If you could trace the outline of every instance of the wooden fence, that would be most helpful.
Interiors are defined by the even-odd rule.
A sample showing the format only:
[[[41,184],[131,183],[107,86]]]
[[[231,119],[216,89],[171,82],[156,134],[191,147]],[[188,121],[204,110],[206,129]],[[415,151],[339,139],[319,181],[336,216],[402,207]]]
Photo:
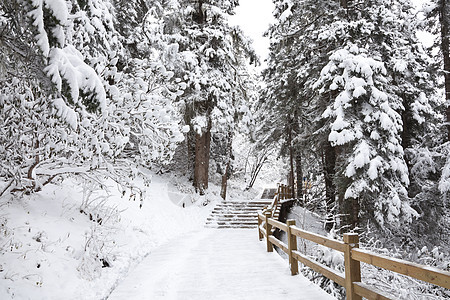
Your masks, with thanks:
[[[273,217],[274,215],[276,210],[279,209],[279,205],[280,205],[282,200],[291,199],[292,199],[292,188],[289,186],[283,184],[279,184],[278,183],[276,192],[272,202],[270,206],[265,208],[267,211],[271,211],[272,215],[270,216]]]
[[[331,239],[311,232],[305,231],[295,226],[295,220],[288,220],[286,224],[278,221],[272,218],[272,213],[269,209],[258,213],[258,236],[261,241],[265,236],[267,251],[273,253],[273,244],[281,249],[288,255],[291,273],[293,275],[298,274],[298,264],[299,262],[319,273],[342,286],[345,287],[348,300],[353,300],[365,298],[377,300],[392,299],[384,292],[380,291],[361,282],[360,262],[369,264],[446,288],[450,290],[450,272],[444,271],[436,268],[418,264],[377,254],[365,250],[359,249],[359,235],[351,233],[344,234],[343,241]],[[345,269],[345,273],[341,273],[313,260],[304,254],[300,253],[297,248],[297,237],[302,238],[327,247],[344,253]],[[277,228],[287,233],[287,245],[272,235],[272,228]]]

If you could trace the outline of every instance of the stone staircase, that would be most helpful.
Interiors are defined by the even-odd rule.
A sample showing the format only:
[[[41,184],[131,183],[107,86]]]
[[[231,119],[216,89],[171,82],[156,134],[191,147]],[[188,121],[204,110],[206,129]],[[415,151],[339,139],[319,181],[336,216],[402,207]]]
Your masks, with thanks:
[[[258,224],[257,219],[257,213],[271,204],[274,194],[272,195],[271,191],[266,191],[271,189],[266,189],[263,193],[263,198],[259,200],[243,201],[225,201],[218,204],[211,213],[206,222],[206,227],[215,228],[256,228]],[[279,214],[279,210],[277,209],[274,216],[278,218]]]

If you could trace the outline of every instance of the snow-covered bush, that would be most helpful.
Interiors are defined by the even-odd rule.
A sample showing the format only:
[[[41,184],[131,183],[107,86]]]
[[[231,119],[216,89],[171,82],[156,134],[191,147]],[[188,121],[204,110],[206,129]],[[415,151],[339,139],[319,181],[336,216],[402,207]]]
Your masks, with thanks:
[[[37,191],[57,177],[66,174],[88,173],[100,168],[107,168],[113,178],[116,166],[118,173],[126,170],[133,176],[128,163],[122,161],[129,158],[138,164],[149,166],[154,162],[167,162],[171,157],[176,144],[184,138],[181,132],[180,120],[172,103],[183,91],[177,86],[170,86],[165,83],[171,76],[153,56],[144,59],[126,58],[127,50],[122,44],[123,38],[115,28],[114,10],[118,4],[112,1],[91,0],[83,2],[71,0],[45,0],[28,1],[17,0],[2,3],[0,24],[2,33],[1,51],[2,81],[0,101],[1,137],[0,156],[3,162],[0,168],[0,176],[8,183],[0,190],[0,196],[12,191]],[[140,149],[136,152],[123,151]],[[124,180],[128,186],[130,180]],[[118,181],[122,176],[115,176]]]
[[[367,264],[361,264],[362,281],[400,299],[447,299],[450,295],[448,290],[432,284],[427,283],[390,271]],[[437,246],[433,247],[431,251],[425,246],[421,248],[407,243],[399,247],[394,241],[378,235],[367,228],[367,232],[361,238],[360,248],[366,249],[379,254],[395,258],[402,259],[445,270],[449,270],[450,266],[448,262],[449,254],[445,249],[441,249]]]

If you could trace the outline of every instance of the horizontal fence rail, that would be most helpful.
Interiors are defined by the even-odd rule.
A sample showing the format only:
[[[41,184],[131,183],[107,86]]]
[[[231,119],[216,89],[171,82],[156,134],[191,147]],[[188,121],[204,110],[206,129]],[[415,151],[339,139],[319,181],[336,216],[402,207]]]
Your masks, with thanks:
[[[449,289],[450,289],[450,272],[442,270],[436,268],[386,256],[377,254],[363,249],[359,249],[359,235],[352,233],[344,234],[343,241],[332,239],[310,232],[301,229],[295,226],[295,220],[288,220],[286,224],[272,218],[272,212],[269,207],[262,213],[258,212],[258,232],[259,240],[266,239],[267,252],[273,252],[274,245],[281,249],[288,255],[291,272],[292,276],[298,274],[298,264],[299,262],[346,288],[347,299],[352,300],[358,300],[364,297],[372,300],[391,300],[391,296],[384,292],[361,282],[360,262],[365,263],[401,274]],[[316,261],[297,250],[297,238],[301,238],[327,247],[344,253],[345,273],[341,273],[327,266]],[[272,235],[275,228],[286,232],[288,244],[287,245]]]

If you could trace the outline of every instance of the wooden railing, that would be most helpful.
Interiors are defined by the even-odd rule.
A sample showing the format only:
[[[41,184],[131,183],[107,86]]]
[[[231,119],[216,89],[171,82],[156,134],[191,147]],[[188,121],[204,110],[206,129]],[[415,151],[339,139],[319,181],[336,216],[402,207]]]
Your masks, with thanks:
[[[291,199],[292,197],[292,188],[289,186],[282,184],[278,184],[277,187],[274,198],[270,206],[265,209],[264,211],[271,211],[271,216],[272,218],[281,200]]]
[[[360,262],[365,263],[401,274],[449,289],[450,289],[450,272],[444,271],[436,268],[418,264],[377,254],[366,250],[359,249],[359,238],[358,234],[350,233],[344,234],[343,241],[328,238],[311,232],[305,231],[295,226],[295,220],[288,220],[286,224],[278,221],[271,217],[271,211],[267,210],[264,213],[258,212],[258,235],[260,240],[266,237],[266,246],[268,252],[273,252],[274,245],[281,249],[288,255],[291,273],[293,275],[298,274],[298,264],[299,262],[319,273],[342,286],[345,287],[348,300],[362,299],[362,297],[369,299],[380,300],[391,299],[389,295],[384,292],[380,291],[361,282]],[[341,273],[313,260],[304,254],[300,253],[297,248],[297,237],[305,239],[310,241],[344,253],[345,269],[345,273]],[[288,244],[287,245],[272,235],[272,230],[274,227],[286,232]]]

